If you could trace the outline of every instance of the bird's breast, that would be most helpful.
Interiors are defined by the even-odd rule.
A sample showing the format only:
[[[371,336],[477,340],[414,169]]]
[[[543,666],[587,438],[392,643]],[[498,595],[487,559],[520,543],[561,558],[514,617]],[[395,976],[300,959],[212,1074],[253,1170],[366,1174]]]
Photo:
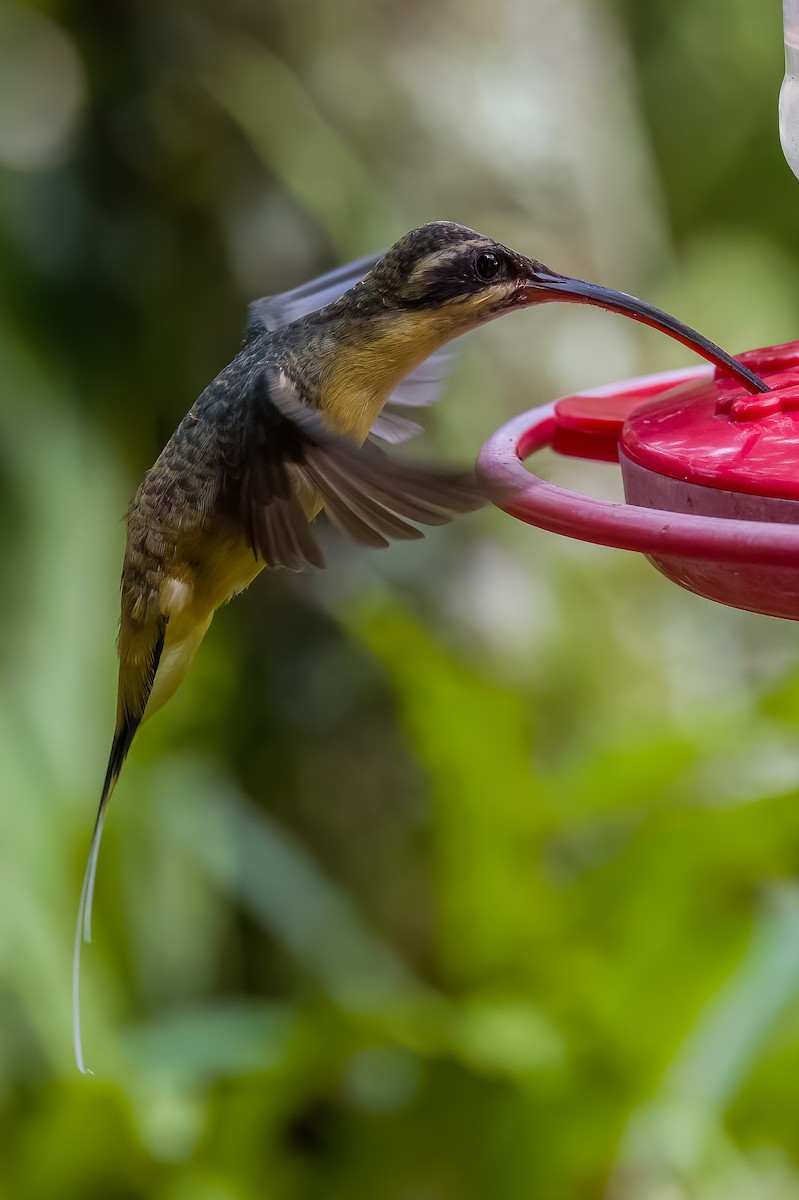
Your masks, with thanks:
[[[375,322],[365,334],[349,341],[344,338],[330,357],[322,378],[321,405],[325,418],[333,430],[359,443],[364,441],[386,402],[401,380],[423,361],[447,339],[447,326],[426,314],[408,312]]]

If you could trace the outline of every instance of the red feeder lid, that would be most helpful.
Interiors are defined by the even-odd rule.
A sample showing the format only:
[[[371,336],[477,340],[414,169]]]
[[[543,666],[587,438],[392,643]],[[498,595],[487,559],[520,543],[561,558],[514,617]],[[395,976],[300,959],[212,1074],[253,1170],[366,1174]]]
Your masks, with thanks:
[[[620,443],[626,456],[639,466],[670,478],[724,490],[792,500],[799,500],[799,341],[740,355],[741,360],[770,384],[771,391],[752,395],[720,374],[685,382],[633,408],[622,424]]]

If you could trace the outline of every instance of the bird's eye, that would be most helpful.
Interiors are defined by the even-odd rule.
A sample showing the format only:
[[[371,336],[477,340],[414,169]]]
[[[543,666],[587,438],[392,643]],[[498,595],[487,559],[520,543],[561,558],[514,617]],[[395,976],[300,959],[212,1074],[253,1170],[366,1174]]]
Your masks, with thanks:
[[[476,258],[474,264],[475,272],[480,280],[486,282],[495,278],[499,273],[501,266],[501,260],[497,254],[490,252],[482,252]]]

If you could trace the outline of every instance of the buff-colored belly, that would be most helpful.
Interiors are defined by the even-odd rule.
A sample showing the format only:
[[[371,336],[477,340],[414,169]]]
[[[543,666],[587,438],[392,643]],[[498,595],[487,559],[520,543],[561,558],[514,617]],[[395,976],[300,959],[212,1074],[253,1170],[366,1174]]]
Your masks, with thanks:
[[[166,635],[157,672],[144,714],[145,720],[170,699],[185,676],[218,608],[247,587],[265,566],[242,541],[230,539],[205,548],[204,561],[191,569],[184,564],[180,570],[166,578],[161,589],[161,612],[167,619]]]
[[[184,561],[165,579],[160,592],[161,614],[167,618],[165,641],[152,689],[143,716],[144,721],[169,700],[183,680],[210,625],[216,610],[245,589],[267,565],[257,558],[237,533],[228,528],[205,534],[203,542],[196,547],[203,557],[191,566]],[[316,493],[307,492],[300,497],[309,521],[320,511],[321,501]]]

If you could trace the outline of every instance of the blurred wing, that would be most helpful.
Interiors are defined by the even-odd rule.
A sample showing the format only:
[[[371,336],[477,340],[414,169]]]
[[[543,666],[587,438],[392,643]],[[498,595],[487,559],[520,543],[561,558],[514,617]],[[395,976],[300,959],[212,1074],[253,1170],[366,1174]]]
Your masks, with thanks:
[[[378,252],[337,268],[290,291],[260,298],[249,305],[249,324],[260,323],[270,332],[331,304],[361,280],[382,257],[382,253]]]
[[[431,405],[438,399],[455,356],[452,346],[448,344],[436,351],[400,382],[388,400],[387,407],[391,408],[424,407]]]
[[[391,444],[397,444],[409,440],[425,430],[423,426],[405,415],[407,409],[432,405],[439,397],[454,355],[449,345],[434,353],[401,381],[390,397],[371,429],[370,440],[379,439]]]
[[[325,565],[299,496],[317,497],[334,525],[360,543],[384,548],[391,539],[414,539],[424,536],[414,523],[433,526],[447,523],[456,513],[474,510],[489,498],[473,471],[398,463],[371,445],[359,447],[325,430],[282,372],[263,373],[248,400],[246,429],[237,424],[234,444],[221,447],[227,471],[222,499],[228,513],[239,525],[248,544],[267,566],[301,570],[307,565]]]
[[[377,438],[390,444],[399,444],[412,438],[424,431],[422,425],[384,408],[383,412],[378,417],[373,424],[369,436],[371,440]]]

